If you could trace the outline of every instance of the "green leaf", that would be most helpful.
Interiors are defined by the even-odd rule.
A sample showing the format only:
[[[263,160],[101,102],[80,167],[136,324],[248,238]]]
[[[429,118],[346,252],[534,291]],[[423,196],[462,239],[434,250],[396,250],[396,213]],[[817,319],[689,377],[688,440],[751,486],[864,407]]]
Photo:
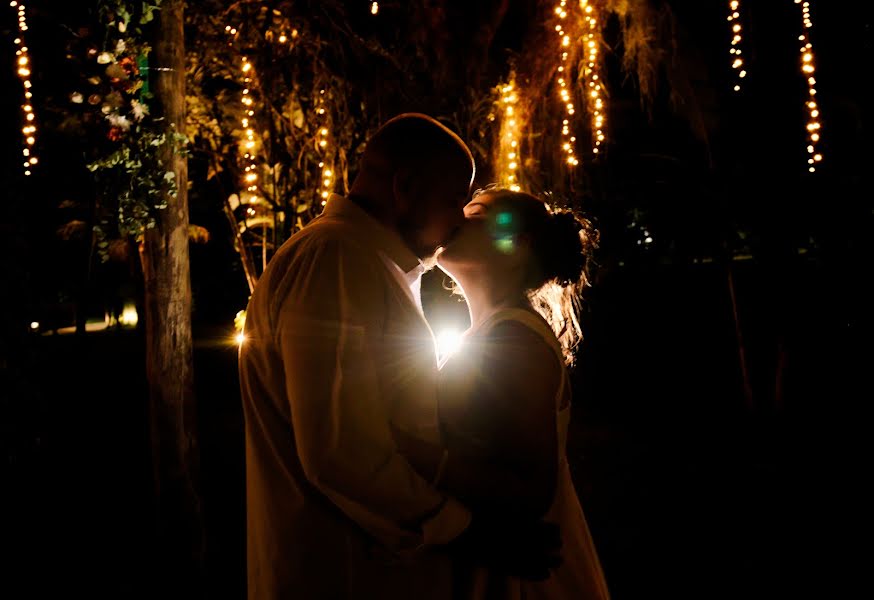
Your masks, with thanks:
[[[142,4],[142,15],[140,19],[140,24],[143,25],[147,24],[154,19],[154,11],[158,9],[158,7],[144,2]]]

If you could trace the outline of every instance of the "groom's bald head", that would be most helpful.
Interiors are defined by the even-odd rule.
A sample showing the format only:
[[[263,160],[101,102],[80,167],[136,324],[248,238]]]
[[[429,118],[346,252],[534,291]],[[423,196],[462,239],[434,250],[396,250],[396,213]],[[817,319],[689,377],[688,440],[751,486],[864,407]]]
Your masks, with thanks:
[[[463,219],[462,209],[468,198],[475,171],[474,159],[469,149],[459,136],[434,119],[424,114],[406,113],[393,118],[378,129],[367,144],[359,165],[359,172],[351,187],[350,196],[383,223],[397,230],[414,252],[422,258],[431,254]]]
[[[360,164],[360,174],[392,175],[397,171],[403,169],[425,171],[447,168],[464,172],[472,178],[475,169],[473,156],[467,146],[458,135],[432,117],[418,113],[405,113],[391,119],[378,129],[367,143]]]

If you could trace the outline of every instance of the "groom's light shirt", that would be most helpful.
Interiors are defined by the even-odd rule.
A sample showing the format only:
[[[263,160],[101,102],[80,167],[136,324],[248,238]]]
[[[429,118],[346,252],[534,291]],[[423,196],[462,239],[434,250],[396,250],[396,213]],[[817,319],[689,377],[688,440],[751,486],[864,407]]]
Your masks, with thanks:
[[[410,467],[393,442],[389,423],[431,442],[439,442],[436,394],[437,361],[432,334],[422,314],[418,294],[422,265],[396,234],[380,225],[349,199],[333,195],[322,216],[291,238],[273,257],[248,304],[245,341],[240,350],[240,372],[246,429],[249,596],[269,599],[294,592],[296,598],[321,589],[316,597],[333,597],[328,589],[345,598],[374,570],[359,578],[361,548],[370,556],[387,556],[378,547],[401,551],[452,540],[469,524],[469,511],[453,500],[445,498]],[[325,582],[325,568],[334,574]]]

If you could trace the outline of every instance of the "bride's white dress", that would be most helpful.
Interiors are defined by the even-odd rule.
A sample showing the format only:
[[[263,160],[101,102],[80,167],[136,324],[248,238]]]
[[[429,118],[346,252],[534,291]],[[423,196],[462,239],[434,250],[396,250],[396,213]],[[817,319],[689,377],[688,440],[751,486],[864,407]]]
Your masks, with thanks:
[[[468,339],[487,340],[490,330],[500,323],[510,321],[520,323],[537,333],[555,350],[556,359],[561,365],[561,380],[555,398],[558,452],[557,486],[552,504],[544,519],[559,525],[562,538],[562,563],[545,582],[534,582],[499,576],[482,568],[475,572],[469,586],[465,585],[463,596],[471,600],[498,599],[502,600],[531,599],[556,600],[608,600],[609,596],[603,571],[581,506],[572,481],[566,454],[566,446],[570,416],[570,389],[568,373],[565,367],[562,352],[556,337],[545,322],[535,314],[521,309],[502,309],[494,314],[474,330],[467,332]],[[448,360],[465,360],[464,352]]]

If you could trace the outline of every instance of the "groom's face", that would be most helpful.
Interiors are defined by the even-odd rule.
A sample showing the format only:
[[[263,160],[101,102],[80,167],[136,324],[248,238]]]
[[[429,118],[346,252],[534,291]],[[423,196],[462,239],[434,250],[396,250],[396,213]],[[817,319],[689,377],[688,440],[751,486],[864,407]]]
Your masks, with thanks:
[[[401,233],[413,251],[422,259],[430,258],[439,247],[443,246],[464,221],[463,208],[469,201],[472,175],[469,170],[455,168],[437,172],[422,174],[411,188],[414,192],[409,200],[406,213],[402,218]]]

